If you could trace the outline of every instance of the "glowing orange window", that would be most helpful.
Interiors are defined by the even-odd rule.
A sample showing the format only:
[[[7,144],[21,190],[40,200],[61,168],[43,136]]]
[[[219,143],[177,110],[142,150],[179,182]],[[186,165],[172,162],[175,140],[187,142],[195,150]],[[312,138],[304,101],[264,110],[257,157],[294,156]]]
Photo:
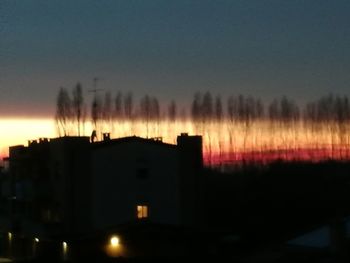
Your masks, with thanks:
[[[137,208],[137,218],[140,219],[144,219],[148,218],[148,206],[144,205],[138,205]]]

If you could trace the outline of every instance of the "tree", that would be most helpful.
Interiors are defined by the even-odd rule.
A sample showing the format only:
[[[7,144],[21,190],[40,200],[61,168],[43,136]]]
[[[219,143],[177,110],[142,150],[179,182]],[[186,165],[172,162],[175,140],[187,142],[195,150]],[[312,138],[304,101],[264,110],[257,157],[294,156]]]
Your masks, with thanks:
[[[119,91],[118,91],[115,97],[114,104],[114,115],[116,119],[120,120],[122,117],[122,93]]]
[[[144,120],[148,121],[150,119],[151,111],[151,98],[147,95],[146,95],[140,99],[140,117]]]
[[[194,95],[194,97],[192,103],[191,112],[192,118],[194,121],[198,121],[200,117],[201,113],[201,94],[200,92],[196,92]]]
[[[213,100],[212,96],[210,92],[206,92],[203,97],[203,99],[201,109],[202,117],[207,120],[211,120],[213,116]]]
[[[152,119],[154,126],[155,124],[155,132],[159,137],[159,129],[160,111],[160,105],[158,99],[156,97],[152,97],[151,100],[151,121]]]
[[[237,101],[235,97],[231,96],[228,98],[227,105],[227,111],[228,117],[231,123],[235,122],[234,121],[237,117]]]
[[[71,112],[72,114],[71,107],[71,100],[69,96],[69,94],[65,88],[61,87],[58,94],[56,102],[56,120],[58,127],[59,133],[59,135],[61,130],[63,131],[63,135],[66,136],[68,133],[68,124],[71,118]]]
[[[151,116],[150,116],[152,120],[157,120],[158,122],[160,115],[160,107],[158,99],[156,97],[152,97],[150,101],[151,105],[150,103],[151,109]]]
[[[148,95],[145,95],[140,101],[140,111],[141,109],[140,115],[141,119],[146,122],[146,137],[150,136],[149,135],[149,122],[152,114],[152,110],[151,99]]]
[[[80,136],[81,120],[82,122],[83,112],[84,102],[82,88],[81,84],[78,82],[74,88],[73,91],[72,110],[72,114],[77,123],[78,136]]]
[[[125,117],[129,120],[131,120],[133,112],[133,94],[130,92],[128,92],[124,98],[124,111]]]
[[[177,106],[175,101],[173,100],[172,100],[169,105],[168,108],[168,117],[170,121],[174,122],[176,120],[177,114]]]
[[[105,93],[104,101],[103,105],[103,109],[102,113],[104,122],[109,126],[111,125],[112,113],[112,97],[110,92],[109,91]]]
[[[245,100],[244,96],[240,94],[238,97],[237,102],[237,116],[238,120],[240,120],[241,121],[246,119],[246,115]]]
[[[256,117],[261,120],[262,119],[264,118],[264,112],[265,114],[264,106],[263,102],[259,99],[257,99],[256,102]]]
[[[217,121],[220,122],[222,121],[223,113],[221,98],[220,96],[217,96],[215,100],[215,116]]]
[[[101,118],[102,108],[102,104],[100,98],[96,95],[95,95],[92,102],[91,109],[91,116],[95,132],[97,130],[97,126],[98,122]]]
[[[278,103],[277,99],[274,99],[270,104],[268,108],[268,112],[269,118],[271,122],[276,121],[279,117],[279,112]]]
[[[289,122],[296,121],[298,120],[300,116],[300,112],[299,108],[295,102],[291,100],[284,96],[281,100],[280,103],[280,114],[279,118],[284,122]]]

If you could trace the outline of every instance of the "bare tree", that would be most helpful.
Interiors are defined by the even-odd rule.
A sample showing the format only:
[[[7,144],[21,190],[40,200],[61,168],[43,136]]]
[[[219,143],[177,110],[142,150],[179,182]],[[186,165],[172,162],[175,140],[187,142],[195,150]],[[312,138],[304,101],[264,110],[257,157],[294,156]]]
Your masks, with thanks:
[[[152,97],[150,100],[151,104],[150,103],[151,109],[151,119],[156,120],[158,120],[160,116],[160,107],[158,99],[156,97]]]
[[[143,121],[145,121],[146,125],[146,137],[150,136],[149,135],[149,124],[151,117],[152,113],[151,104],[151,98],[147,95],[145,95],[140,101],[140,116]]]
[[[199,120],[200,119],[201,111],[202,97],[200,92],[196,92],[194,95],[194,97],[192,103],[191,112],[192,118],[195,122]]]
[[[151,119],[153,123],[155,126],[155,133],[158,137],[159,135],[159,130],[160,112],[160,105],[158,99],[156,97],[152,97],[151,100]]]
[[[223,115],[223,109],[221,99],[222,98],[218,95],[215,100],[215,116],[217,121],[220,122],[222,121]]]
[[[213,100],[212,96],[210,92],[206,92],[203,97],[202,106],[201,104],[201,109],[202,117],[206,120],[212,120],[214,111],[213,108]]]
[[[300,110],[297,104],[293,101],[284,96],[281,100],[280,103],[280,114],[279,119],[286,123],[294,122],[298,120],[300,116]]]
[[[83,112],[84,102],[82,88],[81,84],[78,82],[74,88],[73,91],[72,110],[72,114],[77,123],[77,127],[78,135],[79,137],[81,134],[81,124],[83,116]]]
[[[220,135],[221,133],[222,135],[223,113],[223,109],[222,105],[221,98],[218,94],[215,99],[215,114],[216,128]],[[222,160],[223,148],[223,144],[221,138],[218,138],[219,156],[220,163]]]
[[[238,146],[233,141],[234,136],[236,116],[237,116],[237,102],[236,97],[230,95],[227,101],[227,113],[229,121],[228,129],[229,143],[229,150],[232,155],[235,155],[236,153],[236,149],[234,148]]]
[[[268,111],[268,113],[270,121],[271,122],[272,122],[279,119],[279,112],[278,101],[279,100],[275,99],[269,104]]]
[[[228,117],[231,123],[233,123],[237,114],[236,115],[237,109],[237,103],[235,99],[235,97],[231,96],[230,96],[227,101],[227,111]]]
[[[98,130],[98,123],[101,118],[102,112],[102,104],[100,98],[95,93],[95,95],[92,102],[91,109],[91,116],[95,132],[96,131]]]
[[[172,100],[169,105],[168,108],[168,119],[172,122],[174,122],[176,120],[177,114],[177,106],[175,101],[173,100]]]
[[[68,135],[68,124],[71,118],[71,112],[72,114],[71,105],[71,100],[69,96],[69,94],[65,88],[61,87],[58,94],[56,102],[56,120],[58,127],[59,134],[61,134],[61,129],[62,131],[64,136]]]
[[[265,116],[265,111],[263,102],[259,99],[256,99],[256,105],[255,107],[256,111],[256,115],[257,119],[258,119],[262,120]]]
[[[107,127],[111,128],[112,112],[112,97],[110,92],[109,91],[105,93],[105,95],[104,100],[102,113],[103,119]]]
[[[122,93],[119,91],[118,91],[115,97],[114,104],[114,115],[117,120],[123,119],[122,118],[123,114],[122,109],[123,111],[122,106]]]
[[[125,95],[124,100],[124,114],[126,119],[130,120],[132,119],[133,109],[133,94],[130,92],[129,92]]]

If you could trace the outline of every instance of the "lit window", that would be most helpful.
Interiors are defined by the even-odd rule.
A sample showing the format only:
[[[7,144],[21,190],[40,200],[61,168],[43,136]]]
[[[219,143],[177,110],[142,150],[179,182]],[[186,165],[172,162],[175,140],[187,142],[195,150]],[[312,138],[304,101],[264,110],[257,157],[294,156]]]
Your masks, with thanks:
[[[139,219],[143,219],[148,218],[148,206],[144,205],[138,205],[137,208],[137,218]]]

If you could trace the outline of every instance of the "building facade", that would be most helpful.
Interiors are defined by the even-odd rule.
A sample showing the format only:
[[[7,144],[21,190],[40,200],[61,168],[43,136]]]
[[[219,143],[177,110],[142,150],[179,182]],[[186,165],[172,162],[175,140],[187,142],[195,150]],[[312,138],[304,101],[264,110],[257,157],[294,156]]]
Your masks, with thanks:
[[[29,142],[28,146],[16,146],[10,147],[9,156],[10,193],[7,199],[9,207],[7,217],[2,226],[3,230],[19,233],[29,236],[60,238],[84,236],[95,231],[101,231],[132,222],[146,220],[155,224],[195,227],[198,222],[198,183],[203,164],[202,157],[202,138],[198,136],[190,136],[183,134],[177,139],[177,145],[166,144],[158,139],[146,139],[138,137],[129,137],[117,139],[110,139],[108,135],[101,141],[92,143],[88,137],[64,137],[52,139],[43,139]]]

